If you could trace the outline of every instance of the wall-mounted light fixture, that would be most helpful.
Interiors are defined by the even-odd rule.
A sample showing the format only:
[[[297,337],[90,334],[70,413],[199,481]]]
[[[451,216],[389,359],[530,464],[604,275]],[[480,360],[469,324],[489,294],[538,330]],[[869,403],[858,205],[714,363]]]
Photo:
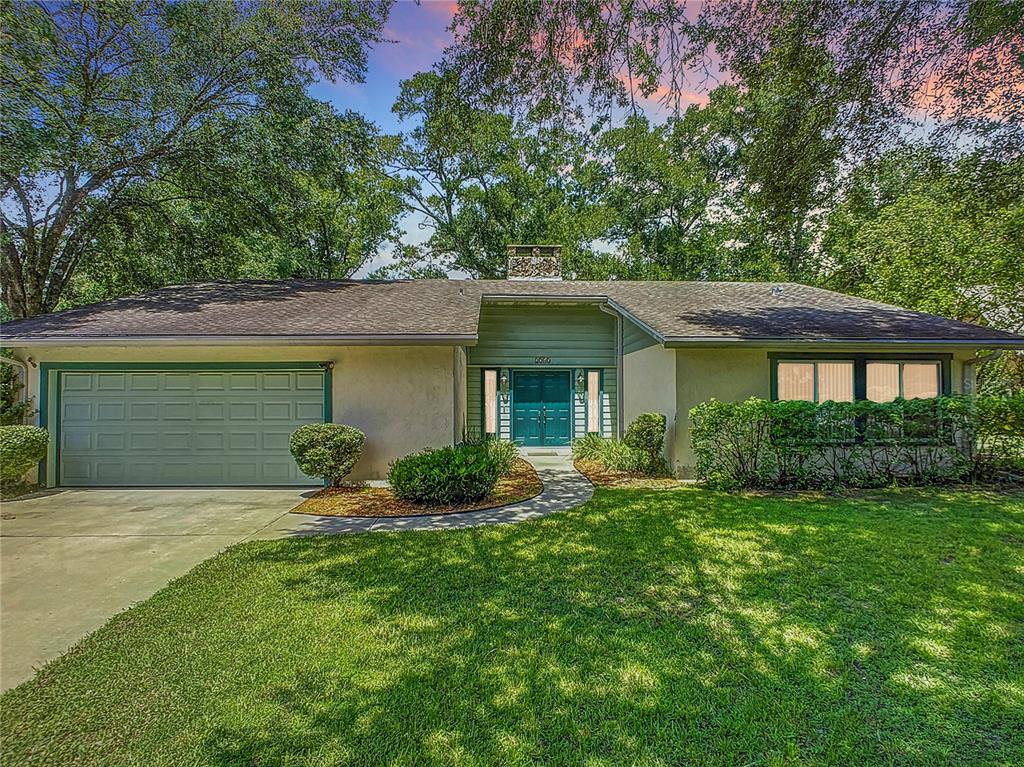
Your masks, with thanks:
[[[507,374],[503,373],[501,374],[499,382],[499,391],[501,396],[502,402],[507,404],[509,400],[509,379]]]
[[[575,380],[575,391],[577,398],[580,403],[583,403],[586,395],[586,378],[583,372],[580,370]]]

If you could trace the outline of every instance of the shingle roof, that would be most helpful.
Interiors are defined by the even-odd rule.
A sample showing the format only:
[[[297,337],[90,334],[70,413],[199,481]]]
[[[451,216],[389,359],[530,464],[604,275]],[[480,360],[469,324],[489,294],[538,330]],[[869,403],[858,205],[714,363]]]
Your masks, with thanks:
[[[591,298],[607,301],[669,343],[811,341],[985,342],[1024,347],[1024,337],[803,285],[789,283],[681,282],[496,281],[486,280],[304,281],[217,282],[168,287],[142,295],[7,323],[2,329],[6,345],[23,345],[38,340],[80,342],[99,339],[233,338],[336,339],[472,342],[476,335],[481,301],[505,298],[546,300]]]

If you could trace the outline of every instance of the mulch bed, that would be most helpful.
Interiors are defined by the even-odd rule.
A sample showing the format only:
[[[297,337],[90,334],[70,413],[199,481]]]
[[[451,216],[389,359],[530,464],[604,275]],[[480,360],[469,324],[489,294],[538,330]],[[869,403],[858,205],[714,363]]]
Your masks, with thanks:
[[[672,477],[651,477],[644,475],[609,470],[602,461],[592,459],[575,459],[574,464],[575,468],[596,486],[605,487],[643,489],[672,489],[680,487],[682,483]]]
[[[390,517],[431,514],[444,514],[493,508],[523,501],[536,496],[542,491],[543,485],[532,465],[522,458],[516,460],[510,474],[500,478],[494,490],[488,497],[477,503],[452,506],[420,506],[397,498],[389,488],[358,486],[347,486],[336,488],[325,488],[293,509],[291,513],[348,517]]]
[[[41,489],[38,484],[26,482],[11,482],[13,483],[0,484],[0,500],[7,501],[39,491]]]

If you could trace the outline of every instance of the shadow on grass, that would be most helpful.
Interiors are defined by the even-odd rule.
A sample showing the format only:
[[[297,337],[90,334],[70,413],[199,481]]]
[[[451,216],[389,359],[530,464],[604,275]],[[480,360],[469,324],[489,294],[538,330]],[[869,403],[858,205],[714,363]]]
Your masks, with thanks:
[[[372,535],[254,544],[246,550],[252,566],[282,572],[280,584],[298,609],[319,615],[358,605],[351,631],[365,641],[346,664],[312,652],[267,690],[257,716],[217,720],[202,746],[205,761],[218,765],[306,763],[679,763],[725,764],[806,761],[817,763],[1010,764],[1024,754],[1022,556],[1024,506],[1001,495],[906,491],[852,499],[746,497],[682,490],[675,492],[602,491],[579,511],[515,528],[393,536]]]

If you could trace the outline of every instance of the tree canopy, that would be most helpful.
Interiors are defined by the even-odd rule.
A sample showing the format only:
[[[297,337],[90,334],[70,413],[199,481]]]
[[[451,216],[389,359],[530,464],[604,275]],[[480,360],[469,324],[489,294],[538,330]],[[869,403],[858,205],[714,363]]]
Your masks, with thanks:
[[[360,81],[369,47],[384,41],[390,1],[285,3],[125,0],[111,4],[0,5],[4,35],[0,232],[3,302],[18,317],[178,282],[216,278],[505,276],[505,247],[513,241],[560,244],[568,277],[593,279],[792,279],[1009,330],[1024,330],[1024,14],[1019,0],[897,0],[867,4],[835,0],[678,2],[674,0],[514,2],[463,0],[453,20],[453,43],[432,69],[407,78],[393,107],[402,133],[388,136],[362,116],[315,100],[307,92],[315,78]]]
[[[17,317],[55,309],[92,240],[113,216],[171,199],[139,189],[154,182],[175,193],[174,174],[218,175],[206,162],[234,139],[244,118],[261,112],[289,111],[317,72],[331,78],[358,80],[366,65],[366,48],[380,37],[391,2],[330,3],[307,0],[285,3],[235,2],[166,3],[153,0],[127,2],[35,4],[7,3],[0,6],[0,24],[5,30],[0,86],[3,90],[0,178],[3,184],[2,263],[3,299]]]

